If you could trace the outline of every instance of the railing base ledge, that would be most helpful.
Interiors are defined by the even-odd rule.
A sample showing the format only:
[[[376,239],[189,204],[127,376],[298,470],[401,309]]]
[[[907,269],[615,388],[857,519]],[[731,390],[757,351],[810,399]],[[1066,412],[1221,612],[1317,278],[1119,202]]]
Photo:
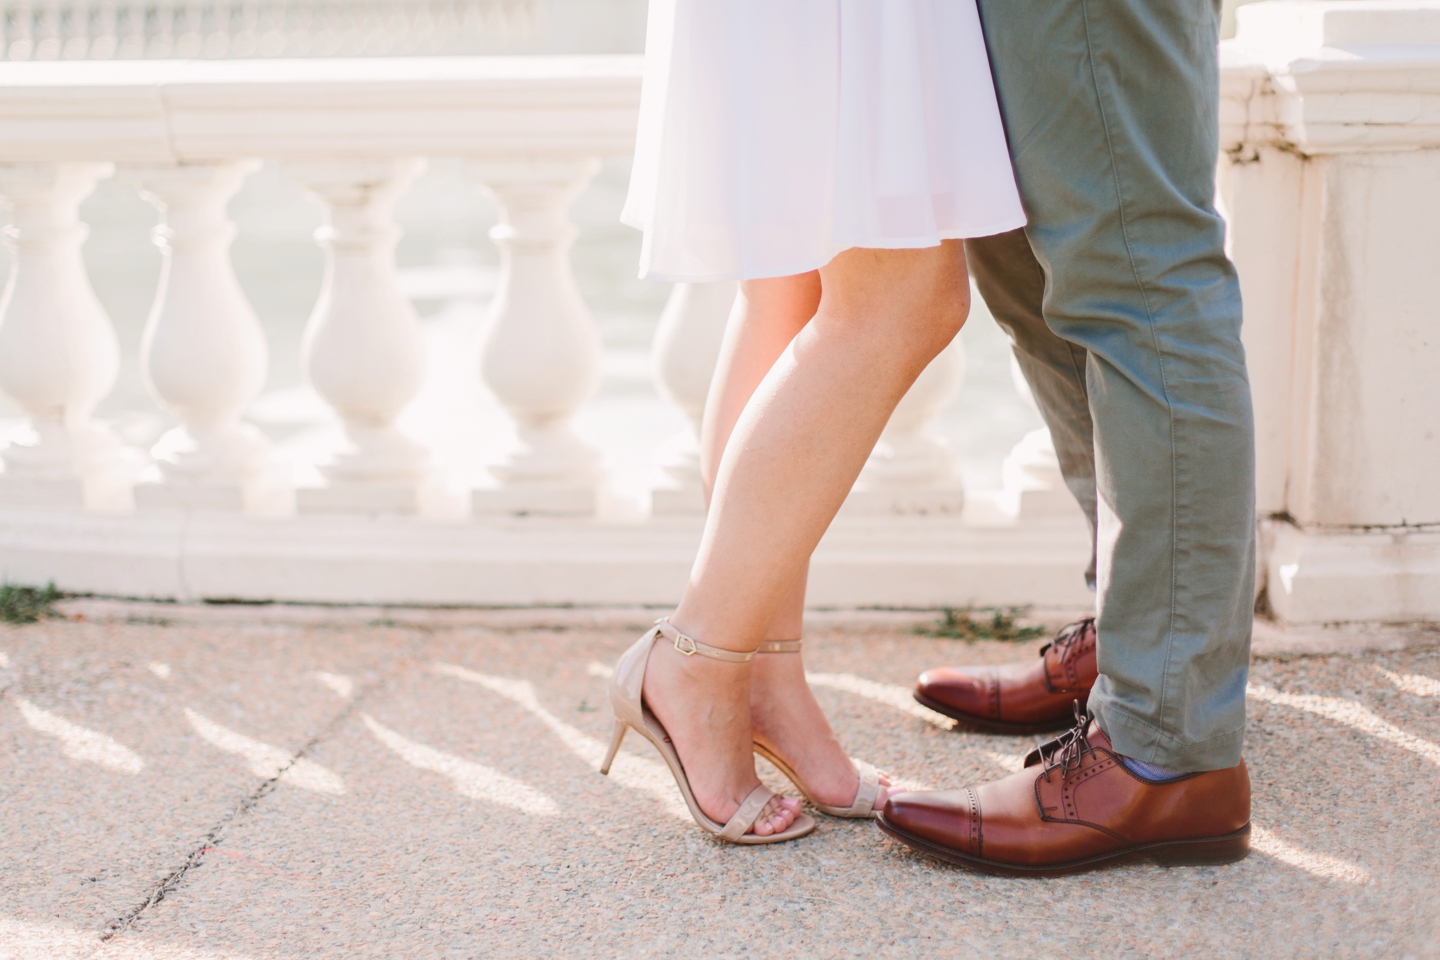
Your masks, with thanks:
[[[265,518],[216,511],[152,512],[122,516],[2,509],[0,513],[0,577],[15,583],[40,584],[52,581],[67,592],[185,601],[220,598],[253,601],[423,605],[674,604],[684,589],[699,540],[702,518],[664,518],[636,524],[602,523],[592,519],[531,516],[442,521],[400,516],[301,516]],[[815,555],[809,586],[812,604],[838,608],[1024,605],[1079,608],[1094,603],[1081,577],[1089,552],[1089,534],[1080,517],[980,529],[950,517],[866,517],[837,521]]]

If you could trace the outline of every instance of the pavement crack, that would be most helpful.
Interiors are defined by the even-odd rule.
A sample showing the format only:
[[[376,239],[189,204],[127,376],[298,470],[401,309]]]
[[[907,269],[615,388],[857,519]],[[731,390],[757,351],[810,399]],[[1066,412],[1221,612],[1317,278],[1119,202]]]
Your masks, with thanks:
[[[200,865],[206,853],[219,847],[229,827],[256,808],[275,788],[287,772],[333,734],[356,713],[361,705],[370,694],[412,663],[411,658],[403,658],[385,676],[364,688],[315,736],[301,746],[284,766],[262,782],[204,834],[181,863],[157,884],[143,901],[109,922],[101,933],[100,940],[105,942],[132,927],[143,914],[161,903],[181,886],[189,872]]]

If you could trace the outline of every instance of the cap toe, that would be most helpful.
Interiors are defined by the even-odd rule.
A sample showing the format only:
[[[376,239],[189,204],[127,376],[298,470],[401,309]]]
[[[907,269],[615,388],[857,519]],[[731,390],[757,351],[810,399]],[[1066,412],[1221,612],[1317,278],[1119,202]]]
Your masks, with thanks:
[[[945,791],[919,791],[902,793],[891,796],[885,807],[883,815],[888,824],[905,833],[946,848],[968,853],[978,853],[979,829],[979,812],[975,791],[968,789]]]

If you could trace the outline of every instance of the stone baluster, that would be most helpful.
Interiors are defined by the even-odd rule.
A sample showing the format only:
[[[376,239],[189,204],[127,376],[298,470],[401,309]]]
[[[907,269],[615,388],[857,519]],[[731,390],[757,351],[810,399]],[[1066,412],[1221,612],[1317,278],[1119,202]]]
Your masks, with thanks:
[[[600,453],[574,435],[571,415],[597,388],[600,377],[601,338],[574,284],[568,253],[578,231],[567,218],[567,208],[598,170],[598,160],[567,162],[488,162],[472,164],[469,171],[500,204],[500,221],[489,234],[503,252],[499,286],[488,317],[480,355],[481,378],[515,420],[516,441],[503,459],[488,468],[497,483],[474,490],[471,505],[476,513],[593,514],[597,487],[601,477]]]
[[[116,0],[122,5],[117,15],[115,59],[137,59],[144,55],[146,48],[146,24],[147,12],[143,0]]]
[[[91,45],[90,18],[90,0],[73,0],[68,10],[62,13],[61,46],[57,58],[69,60],[85,59],[90,55]]]
[[[142,195],[161,211],[161,224],[153,233],[164,258],[160,282],[142,340],[142,372],[152,396],[181,420],[181,424],[161,437],[152,452],[159,470],[135,489],[140,507],[198,507],[268,513],[287,509],[288,486],[269,459],[269,440],[241,419],[246,408],[264,386],[268,357],[264,332],[235,275],[228,253],[236,228],[227,218],[224,208],[259,161],[236,162],[148,169],[138,174]]]
[[[843,508],[847,514],[960,514],[964,505],[964,493],[955,453],[943,439],[935,437],[928,428],[942,409],[958,394],[964,380],[965,356],[962,339],[958,336],[930,363],[897,406]]]
[[[35,60],[54,60],[59,58],[61,52],[63,39],[62,26],[62,17],[58,0],[40,0],[39,11],[35,26],[36,42],[31,58]]]
[[[179,59],[190,59],[202,56],[204,41],[204,5],[202,0],[177,0],[177,8],[183,1],[183,9],[177,10],[178,19],[183,26],[178,26],[172,56]]]
[[[327,210],[327,223],[317,231],[316,240],[326,251],[326,271],[321,294],[308,323],[303,342],[303,364],[311,385],[329,402],[343,420],[346,444],[318,466],[328,484],[296,490],[299,512],[365,511],[415,512],[430,465],[426,450],[402,434],[394,424],[399,413],[416,395],[424,380],[425,356],[418,315],[398,287],[393,254],[402,233],[391,217],[393,206],[425,165],[416,159],[390,163],[340,163],[290,168],[289,175],[303,185]]]
[[[231,5],[227,0],[206,0],[203,10],[202,19],[196,29],[201,38],[200,56],[206,59],[217,59],[225,57],[230,48],[231,34],[230,24],[232,13]]]
[[[1042,426],[1026,434],[1015,446],[1003,462],[1001,503],[1006,512],[1021,519],[1063,516],[1072,517],[1079,513],[1076,501],[1065,484],[1052,438],[1048,428]],[[1017,392],[1025,403],[1038,415],[1039,409],[1018,362],[1012,354],[1010,360],[1012,379]]]
[[[129,472],[116,437],[90,418],[97,403],[112,389],[119,369],[119,351],[112,323],[91,289],[80,251],[89,230],[78,219],[78,207],[99,179],[112,175],[114,166],[106,163],[0,165],[0,198],[14,217],[5,239],[15,252],[9,278],[0,302],[0,388],[29,414],[29,436],[17,439],[1,450],[0,497],[6,501],[121,510],[129,504]]]
[[[100,60],[112,59],[115,55],[118,45],[117,29],[118,23],[116,0],[99,0],[96,4],[95,24],[87,55],[89,59]]]
[[[680,407],[689,421],[688,427],[662,445],[657,460],[668,481],[652,490],[652,514],[657,515],[703,514],[704,502],[698,438],[705,402],[718,360],[727,320],[735,303],[738,285],[733,281],[676,284],[661,316],[652,346],[655,387],[662,397]]]
[[[257,56],[259,41],[259,0],[240,0],[238,9],[233,12],[236,19],[235,31],[229,50],[231,57],[248,59]]]
[[[31,5],[23,0],[10,6],[10,21],[14,29],[6,34],[5,59],[17,61],[28,60],[33,50],[33,35],[32,12]]]

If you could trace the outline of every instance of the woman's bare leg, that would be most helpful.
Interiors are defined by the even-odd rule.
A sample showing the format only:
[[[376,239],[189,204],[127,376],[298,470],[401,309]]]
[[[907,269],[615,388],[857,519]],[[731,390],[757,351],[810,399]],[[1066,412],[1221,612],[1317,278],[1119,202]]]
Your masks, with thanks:
[[[701,431],[701,465],[705,499],[709,505],[721,459],[733,429],[751,396],[786,348],[817,312],[821,299],[821,278],[818,270],[806,274],[743,282],[732,313],[706,403]],[[802,569],[791,592],[780,607],[764,639],[794,639],[801,636],[806,578]]]
[[[847,250],[821,270],[822,295],[818,312],[783,352],[740,415],[720,463],[701,547],[685,595],[672,620],[678,629],[710,644],[740,651],[753,650],[765,638],[824,531],[839,508],[899,400],[928,363],[954,338],[968,313],[969,291],[961,244],[949,240],[939,247],[916,250]],[[645,699],[665,725],[683,761],[700,804],[712,818],[724,822],[757,783],[751,755],[750,672],[706,658],[688,657],[658,644],[645,679]],[[778,806],[780,823],[794,816]]]
[[[701,463],[707,504],[723,452],[734,427],[751,396],[789,344],[817,312],[821,297],[821,281],[818,271],[802,275],[743,282],[729,325],[707,401],[701,435]],[[816,801],[836,806],[848,806],[857,794],[859,777],[805,680],[803,653],[759,655],[752,670],[750,703],[754,738],[776,753],[799,772]],[[787,640],[802,637],[808,561],[782,602],[765,635],[765,640]],[[881,774],[881,787],[889,787],[889,776]],[[882,792],[878,801],[881,805],[888,795]]]

